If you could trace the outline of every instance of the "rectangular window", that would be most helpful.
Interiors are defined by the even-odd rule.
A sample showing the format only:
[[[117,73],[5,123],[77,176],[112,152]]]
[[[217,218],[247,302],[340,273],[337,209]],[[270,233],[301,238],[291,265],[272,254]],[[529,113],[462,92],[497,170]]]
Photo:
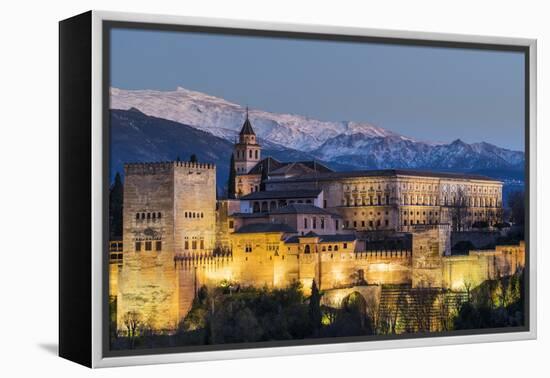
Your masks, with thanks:
[[[316,229],[317,222],[316,217],[313,217],[312,225],[313,223],[313,229]]]
[[[369,222],[369,227],[373,228],[371,227],[373,227],[373,222],[371,219]]]
[[[197,249],[197,242],[196,240],[192,240],[192,249],[195,250]]]
[[[150,241],[146,241],[145,244],[145,250],[147,251],[151,251],[152,249],[152,242]]]
[[[389,226],[389,220],[385,220],[385,226]]]
[[[365,220],[361,221],[361,226],[364,227],[365,227],[365,221],[363,221]]]
[[[187,240],[185,240],[184,247],[185,250],[188,250],[189,248],[189,241]]]
[[[347,249],[347,243],[343,243],[343,248],[346,249]]]
[[[337,231],[339,228],[339,221],[337,220],[335,220],[335,227]]]
[[[162,242],[160,241],[156,241],[155,246],[156,251],[161,251],[162,249]]]
[[[357,222],[355,221],[353,221],[353,227],[356,228],[357,226]]]
[[[231,220],[229,222],[229,228],[232,229],[234,228],[234,222],[235,221]]]
[[[308,219],[306,218],[304,218],[304,228],[306,228],[307,230],[308,226]]]
[[[204,241],[202,238],[200,241],[200,249],[203,250],[204,250]]]
[[[325,227],[325,219],[323,218],[321,218],[321,229],[324,229]]]
[[[323,207],[326,208],[327,206],[327,200],[324,200],[323,203]]]
[[[135,250],[136,252],[140,252],[141,250],[141,242],[137,241],[139,242],[135,242]]]

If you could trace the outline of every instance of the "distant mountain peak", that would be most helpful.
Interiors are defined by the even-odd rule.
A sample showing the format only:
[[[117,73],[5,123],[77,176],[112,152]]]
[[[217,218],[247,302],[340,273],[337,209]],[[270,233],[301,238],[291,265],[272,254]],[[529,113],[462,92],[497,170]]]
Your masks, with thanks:
[[[262,145],[275,151],[284,151],[288,149],[305,152],[323,161],[350,166],[358,169],[395,168],[457,169],[461,170],[482,169],[515,169],[523,166],[525,158],[523,152],[507,150],[485,142],[468,144],[459,138],[450,143],[432,142],[417,140],[366,122],[344,121],[323,121],[300,115],[284,113],[274,113],[255,109],[250,111],[250,121]],[[116,109],[136,111],[150,116],[177,122],[208,133],[233,143],[237,134],[242,126],[246,112],[244,107],[221,98],[185,88],[180,86],[171,91],[145,90],[130,90],[111,88],[111,108]]]

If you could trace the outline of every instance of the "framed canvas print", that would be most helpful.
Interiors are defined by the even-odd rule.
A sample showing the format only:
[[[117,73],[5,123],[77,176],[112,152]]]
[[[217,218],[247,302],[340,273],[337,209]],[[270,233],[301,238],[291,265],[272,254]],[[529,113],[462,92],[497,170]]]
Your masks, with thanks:
[[[93,367],[312,353],[527,339],[536,337],[536,129],[536,41],[524,39],[253,22],[91,11],[60,22],[60,356]]]

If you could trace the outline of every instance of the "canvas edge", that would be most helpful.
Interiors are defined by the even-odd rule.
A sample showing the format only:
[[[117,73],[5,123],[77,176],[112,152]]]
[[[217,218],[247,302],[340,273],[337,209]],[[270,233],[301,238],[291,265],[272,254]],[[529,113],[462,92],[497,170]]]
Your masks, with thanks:
[[[397,30],[391,30],[306,24],[298,24],[165,15],[102,11],[92,11],[92,178],[92,300],[92,367],[111,367],[152,364],[282,356],[375,350],[386,349],[437,346],[460,344],[526,340],[536,339],[537,319],[536,289],[537,279],[536,261],[537,241],[537,192],[536,95],[536,68],[537,46],[536,39],[439,33]],[[116,357],[103,357],[103,350],[102,308],[103,304],[103,273],[102,269],[103,227],[102,207],[103,195],[102,108],[103,104],[102,71],[102,21],[124,21],[163,24],[175,24],[275,31],[367,36],[371,37],[416,39],[420,40],[479,43],[523,46],[529,48],[529,80],[530,86],[529,121],[529,175],[530,179],[529,250],[529,331],[523,332],[393,340],[248,349]]]

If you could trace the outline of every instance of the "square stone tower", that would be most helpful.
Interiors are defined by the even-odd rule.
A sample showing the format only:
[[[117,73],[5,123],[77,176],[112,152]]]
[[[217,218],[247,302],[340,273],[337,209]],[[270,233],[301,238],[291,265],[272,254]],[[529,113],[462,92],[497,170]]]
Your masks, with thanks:
[[[206,254],[214,248],[215,242],[216,170],[213,164],[183,162],[125,164],[124,200],[123,209],[123,265],[119,275],[117,301],[117,328],[124,331],[124,317],[131,313],[144,325],[157,329],[174,329],[181,317],[179,302],[179,278],[174,259],[177,255],[188,254]]]

